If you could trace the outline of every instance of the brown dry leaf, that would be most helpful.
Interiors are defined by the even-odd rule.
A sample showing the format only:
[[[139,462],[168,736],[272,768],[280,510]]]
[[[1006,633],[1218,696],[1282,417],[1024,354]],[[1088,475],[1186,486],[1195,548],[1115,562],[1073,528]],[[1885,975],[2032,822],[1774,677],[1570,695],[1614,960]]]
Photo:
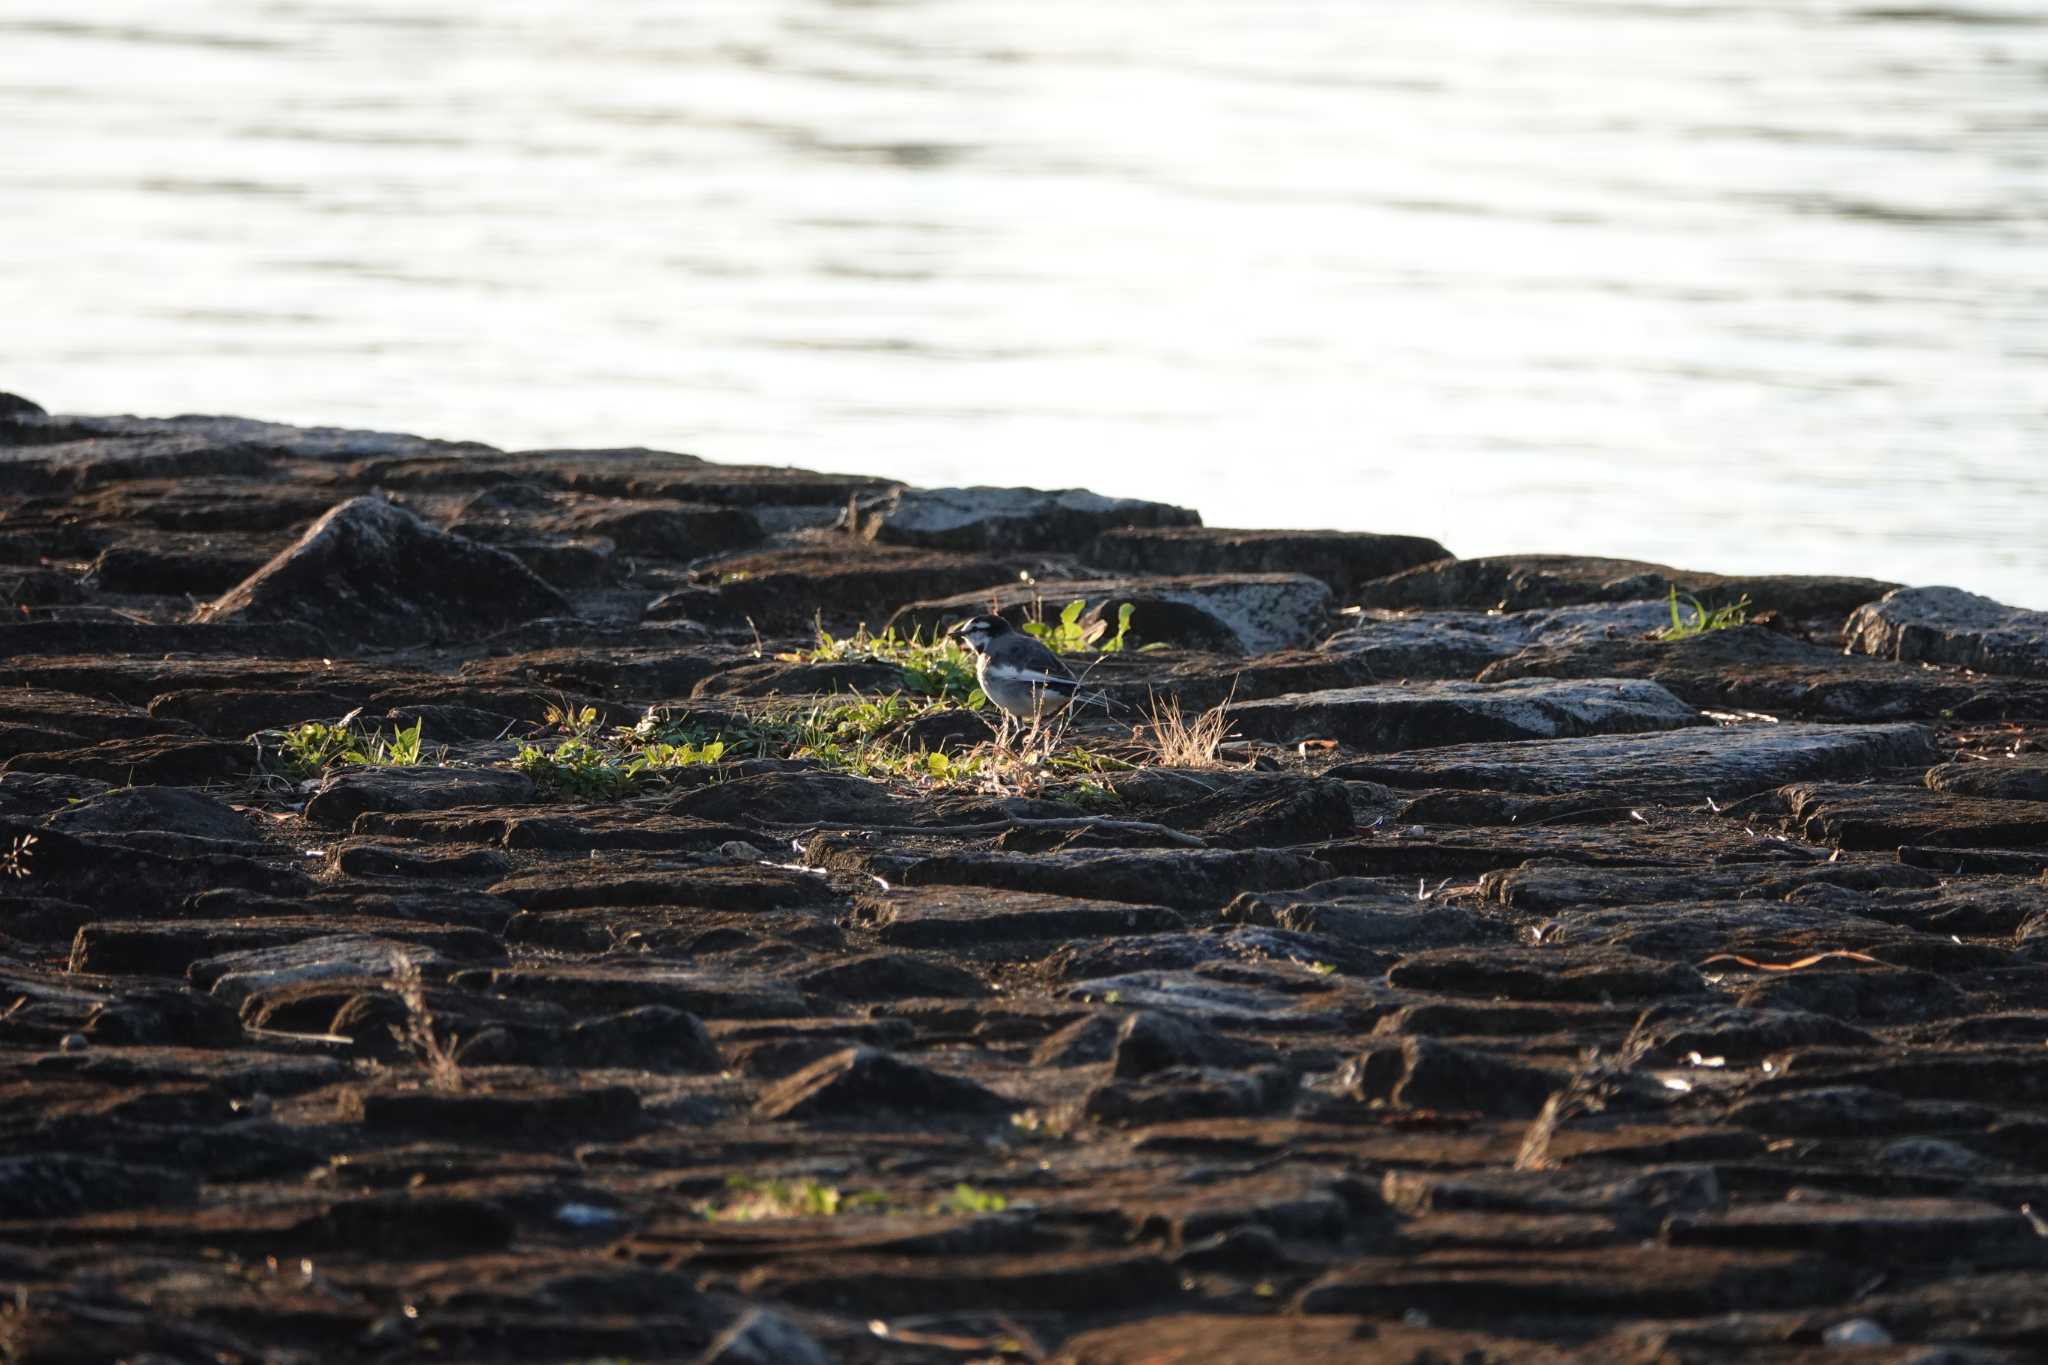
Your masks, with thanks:
[[[1737,954],[1727,953],[1715,954],[1701,961],[1698,965],[1705,966],[1718,962],[1729,961],[1758,970],[1776,972],[1796,971],[1830,959],[1847,959],[1879,965],[1879,960],[1865,953],[1849,950],[1831,950],[1809,956],[1790,963],[1772,963],[1757,961]]]

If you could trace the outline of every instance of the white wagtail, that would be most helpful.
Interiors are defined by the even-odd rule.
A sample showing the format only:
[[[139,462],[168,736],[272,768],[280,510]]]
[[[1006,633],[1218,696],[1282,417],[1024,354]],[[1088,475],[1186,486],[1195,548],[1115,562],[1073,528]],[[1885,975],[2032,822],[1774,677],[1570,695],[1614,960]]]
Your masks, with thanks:
[[[976,677],[981,690],[1005,716],[1005,729],[1012,718],[1036,724],[1046,716],[1058,713],[1075,700],[1106,703],[1106,697],[1082,691],[1079,682],[1058,655],[1037,639],[1017,630],[998,615],[977,615],[949,631],[976,655]]]

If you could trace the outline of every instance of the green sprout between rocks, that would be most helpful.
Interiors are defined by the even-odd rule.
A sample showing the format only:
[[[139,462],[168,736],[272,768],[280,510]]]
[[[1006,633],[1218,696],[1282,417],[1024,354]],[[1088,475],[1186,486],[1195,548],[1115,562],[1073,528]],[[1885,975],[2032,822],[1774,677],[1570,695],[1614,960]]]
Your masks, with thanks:
[[[830,1218],[859,1213],[879,1214],[906,1211],[882,1191],[870,1190],[850,1193],[810,1178],[782,1180],[733,1175],[726,1180],[726,1199],[701,1206],[700,1213],[711,1221],[745,1222],[798,1218]],[[1010,1205],[1005,1196],[962,1182],[924,1210],[934,1215],[969,1216],[1004,1212]]]
[[[1671,625],[1657,634],[1660,641],[1669,642],[1693,637],[1711,631],[1733,628],[1746,624],[1752,604],[1746,593],[1736,602],[1716,608],[1708,608],[1697,598],[1689,594],[1680,594],[1674,584],[1670,588],[1668,599]],[[1690,616],[1686,616],[1685,607],[1690,607]]]
[[[721,1204],[705,1206],[702,1211],[707,1220],[747,1222],[773,1219],[835,1217],[843,1213],[887,1211],[888,1197],[872,1190],[847,1196],[838,1188],[807,1178],[794,1181],[764,1180],[736,1175],[726,1181],[729,1198]]]
[[[981,774],[987,758],[974,753],[950,754],[933,750],[910,750],[888,740],[888,734],[925,717],[956,709],[942,699],[916,700],[902,693],[889,693],[870,699],[862,698],[822,704],[781,724],[781,753],[790,758],[812,760],[835,769],[861,776],[893,776],[951,783],[972,779]]]
[[[933,1213],[968,1215],[1003,1212],[1009,1207],[1009,1201],[1002,1195],[979,1189],[962,1181],[956,1185],[951,1192],[932,1206]]]
[[[544,716],[549,725],[566,733],[550,749],[538,743],[523,743],[510,765],[556,795],[585,800],[610,800],[629,795],[648,781],[679,770],[702,768],[718,769],[729,748],[724,738],[664,727],[653,709],[634,727],[620,727],[608,735],[601,733],[595,707],[577,708],[550,706]]]
[[[288,775],[300,779],[312,778],[336,766],[384,767],[410,767],[424,762],[422,719],[407,727],[395,727],[390,736],[357,723],[360,707],[335,723],[309,722],[284,730],[279,746],[280,759]]]
[[[892,626],[875,635],[863,623],[851,637],[836,637],[818,625],[815,644],[810,650],[776,656],[783,661],[800,663],[866,661],[891,664],[901,669],[908,691],[972,709],[981,709],[988,703],[977,684],[973,656],[955,640],[944,638],[925,641],[918,630],[902,637]]]
[[[798,710],[771,710],[715,731],[652,706],[635,725],[606,729],[596,706],[548,706],[544,720],[558,737],[524,742],[506,765],[532,778],[543,790],[562,798],[589,801],[621,800],[693,768],[717,781],[726,764],[752,758],[806,761],[840,773],[949,787],[973,784],[994,792],[1041,794],[1092,809],[1122,804],[1103,779],[1134,764],[1067,739],[1070,719],[1062,715],[1033,730],[1020,748],[989,738],[964,749],[928,748],[914,738],[921,722],[987,705],[972,681],[972,664],[956,644],[932,645],[894,635],[862,632],[842,640],[820,630],[817,650],[784,660],[864,657],[885,659],[903,669],[909,690],[831,698]]]
[[[1121,603],[1117,611],[1117,624],[1114,634],[1110,634],[1107,620],[1098,618],[1084,623],[1085,601],[1077,599],[1068,603],[1055,621],[1027,620],[1020,628],[1059,653],[1119,653],[1124,651],[1134,609],[1130,602]]]

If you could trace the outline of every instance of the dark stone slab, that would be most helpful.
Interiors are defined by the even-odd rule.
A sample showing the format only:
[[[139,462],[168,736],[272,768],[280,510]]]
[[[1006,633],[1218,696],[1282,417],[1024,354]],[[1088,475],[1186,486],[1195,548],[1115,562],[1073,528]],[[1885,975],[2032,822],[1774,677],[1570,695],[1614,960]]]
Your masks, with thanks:
[[[1109,1053],[1112,1076],[1126,1080],[1147,1077],[1177,1068],[1244,1068],[1275,1063],[1278,1054],[1269,1046],[1228,1037],[1208,1022],[1161,1011],[1141,1009],[1128,1014],[1114,1027]]]
[[[1240,890],[1307,885],[1331,876],[1328,865],[1298,854],[1271,850],[1142,852],[1065,850],[1041,854],[968,853],[921,859],[902,871],[900,882],[907,886],[976,886],[1164,906],[1182,910],[1217,910]]]
[[[67,439],[0,444],[0,494],[35,494],[87,488],[121,480],[216,475],[257,476],[268,472],[274,456],[258,442],[193,431],[130,432],[88,435],[72,422],[47,426],[37,434],[55,436],[62,432]]]
[[[535,783],[523,774],[506,770],[424,767],[347,770],[324,777],[306,804],[306,819],[331,828],[347,829],[365,812],[420,812],[464,807],[511,805],[535,799]]]
[[[1247,892],[1237,897],[1222,912],[1224,921],[1267,926],[1328,937],[1356,947],[1404,951],[1504,940],[1511,936],[1509,928],[1458,906],[1434,905],[1419,900],[1412,887],[1399,891],[1353,879],[1340,879],[1291,892]]]
[[[1377,1365],[1397,1361],[1481,1361],[1501,1365],[1565,1365],[1570,1352],[1552,1346],[1461,1328],[1442,1328],[1337,1314],[1302,1317],[1263,1315],[1243,1317],[1191,1311],[1160,1314],[1113,1326],[1092,1328],[1066,1341],[1052,1365],[1154,1365],[1160,1361],[1215,1359],[1245,1362],[1317,1361],[1337,1365]]]
[[[1708,987],[1698,969],[1601,947],[1497,948],[1448,948],[1419,953],[1405,959],[1387,974],[1389,984],[1406,989],[1464,996],[1492,996],[1521,1001],[1618,1000],[1637,999],[1649,1001],[1706,994]]]
[[[667,905],[746,910],[764,910],[836,903],[838,894],[823,877],[802,871],[751,864],[675,868],[655,862],[621,858],[611,860],[597,873],[586,862],[558,863],[518,874],[490,888],[491,894],[501,896],[528,910],[545,910],[597,906]]]
[[[1988,598],[1949,587],[1901,587],[1857,609],[1842,630],[1851,650],[1905,662],[1927,661],[1960,665],[1984,673],[2048,677],[2048,613],[2011,607]]]
[[[1363,583],[1452,556],[1438,542],[1424,537],[1363,532],[1251,530],[1201,527],[1123,527],[1102,532],[1085,553],[1087,563],[1105,568],[1147,574],[1301,573],[1323,580],[1338,599],[1349,601]]]
[[[1942,1263],[1960,1255],[1979,1265],[2020,1260],[2039,1263],[2039,1239],[2027,1217],[2019,1211],[1971,1201],[1934,1199],[1866,1199],[1835,1202],[1794,1202],[1736,1207],[1713,1213],[1685,1214],[1673,1218],[1665,1227],[1663,1241],[1671,1246],[1818,1250],[1854,1259],[1880,1254]]]
[[[798,972],[792,979],[809,995],[829,1001],[868,1002],[915,999],[977,999],[989,996],[989,986],[974,974],[942,962],[901,953],[881,952],[856,956]]]
[[[1902,1025],[1956,1017],[1968,1010],[1968,998],[1959,987],[1931,972],[1901,968],[1875,967],[1827,970],[1825,962],[1818,967],[1783,973],[1755,973],[1753,982],[1736,997],[1738,1005],[1752,1009],[1793,1010],[1827,1016],[1861,1027]]]
[[[261,842],[264,831],[247,815],[215,797],[197,791],[172,787],[127,787],[83,800],[53,814],[46,822],[47,827],[81,835],[157,831],[187,834],[213,840],[249,844]]]
[[[500,1250],[509,1245],[517,1228],[512,1218],[496,1205],[476,1199],[403,1193],[375,1195],[339,1202],[289,1229],[284,1235],[288,1244],[311,1251],[350,1252],[408,1259],[436,1257]],[[374,1107],[382,1115],[387,1108],[381,1099]]]
[[[1670,1216],[1715,1212],[1727,1207],[1727,1191],[1714,1165],[1645,1165],[1623,1173],[1601,1163],[1589,1162],[1584,1165],[1514,1170],[1388,1170],[1381,1179],[1381,1195],[1392,1210],[1413,1216],[1484,1212],[1541,1215],[1596,1214],[1632,1235],[1652,1235]]]
[[[199,961],[213,959],[221,965],[194,976],[202,990],[242,961],[235,955],[297,945],[345,934],[348,942],[381,944],[380,972],[391,954],[406,954],[416,947],[422,963],[434,953],[474,961],[503,960],[494,937],[475,928],[433,925],[368,917],[325,917],[300,914],[215,920],[197,919],[105,921],[82,925],[72,943],[69,968],[72,972],[184,976]]]
[[[1908,769],[1923,769],[1939,757],[1931,733],[1917,725],[1830,726],[1786,724],[1733,726],[1621,737],[1595,737],[1454,746],[1342,765],[1325,775],[1403,787],[1435,787],[1542,793],[1595,793],[1613,802],[1731,800],[1799,780],[1854,779]]]
[[[40,1153],[0,1157],[0,1219],[13,1220],[61,1218],[87,1212],[187,1202],[197,1197],[197,1182],[177,1171],[132,1165],[69,1153]]]
[[[2036,876],[2048,872],[2048,849],[2036,852],[2005,849],[1967,849],[1906,845],[1896,851],[1901,863],[1917,868],[1959,875],[1967,873]]]
[[[1657,681],[1694,705],[1725,710],[1752,710],[1772,715],[1866,722],[1897,720],[2006,720],[2048,717],[2048,683],[1978,675],[1850,655],[1758,625],[1710,631],[1671,642],[1640,638],[1545,641],[1486,666],[1477,676],[1488,682],[1526,677],[1637,677]]]
[[[1860,578],[1781,575],[1735,576],[1684,570],[1647,562],[1566,555],[1507,555],[1435,562],[1365,585],[1358,598],[1366,608],[1452,608],[1511,611],[1597,602],[1622,602],[1661,598],[1672,588],[1716,607],[1750,596],[1755,610],[1773,609],[1795,617],[1843,617],[1856,608],[1877,599],[1898,585]]]
[[[1141,769],[1112,779],[1110,787],[1134,809],[1147,809],[1155,823],[1199,835],[1206,844],[1238,849],[1301,845],[1350,834],[1358,825],[1349,790],[1343,783],[1288,775]]]
[[[978,486],[961,488],[901,489],[857,510],[855,530],[864,538],[881,543],[973,552],[1043,549],[1076,552],[1102,531],[1129,526],[1197,526],[1201,518],[1192,510],[1138,499],[1110,498],[1080,489],[1054,490]]]
[[[1603,679],[1568,682],[1532,680],[1495,684],[1445,682],[1359,687],[1241,703],[1230,708],[1231,726],[1246,737],[1293,741],[1312,737],[1333,738],[1350,748],[1382,753],[1472,742],[1641,733],[1706,724],[1696,709],[1653,682]]]
[[[1581,906],[1646,904],[1694,899],[1742,899],[1781,900],[1810,886],[1835,887],[1857,892],[1890,890],[1931,891],[1939,885],[1937,879],[1921,870],[1895,864],[1831,862],[1794,867],[1770,864],[1642,869],[1534,865],[1484,874],[1481,884],[1485,895],[1517,910],[1533,914],[1548,914]]]
[[[0,818],[0,851],[19,847],[21,871],[9,880],[34,883],[36,891],[78,904],[98,907],[100,916],[123,913],[139,917],[168,912],[193,893],[232,888],[244,894],[301,895],[311,891],[311,881],[300,871],[233,854],[185,844],[174,854],[133,847]],[[16,844],[32,837],[33,843]]]
[[[1357,1313],[1392,1318],[1411,1311],[1458,1323],[1514,1322],[1525,1334],[1534,1323],[1548,1321],[1687,1318],[1739,1311],[1750,1313],[1840,1300],[1868,1267],[1800,1253],[1674,1246],[1651,1258],[1632,1245],[1551,1253],[1532,1260],[1525,1248],[1456,1250],[1403,1263],[1392,1258],[1366,1261],[1331,1273],[1302,1292],[1295,1301],[1296,1310],[1308,1314]]]
[[[1805,839],[1849,849],[1895,849],[1901,846],[2019,848],[2048,845],[2048,804],[1961,796],[1919,787],[1820,783],[1789,786],[1780,794],[1789,816]]]
[[[251,747],[215,740],[171,736],[113,739],[72,749],[19,753],[0,763],[0,773],[61,773],[94,777],[117,784],[154,783],[201,785],[242,776],[254,768],[255,754]]]
[[[1342,657],[1371,672],[1373,680],[1472,679],[1490,666],[1529,651],[1559,652],[1595,641],[1634,640],[1669,625],[1668,603],[1654,601],[1592,604],[1508,612],[1363,609],[1354,623],[1333,635],[1319,647],[1323,653]],[[1537,676],[1592,676],[1588,674],[1544,674],[1537,670]]]
[[[659,499],[609,500],[582,498],[536,520],[536,529],[562,537],[602,537],[627,554],[678,560],[692,560],[757,544],[765,537],[757,518],[745,508]],[[463,522],[450,529],[462,533]]]
[[[1745,1065],[1791,1049],[1805,1047],[1881,1047],[1877,1036],[1832,1017],[1803,1011],[1689,1002],[1650,1005],[1635,1025],[1626,1046],[1630,1054],[1668,1065],[1682,1064],[1691,1053],[1705,1058],[1720,1057],[1732,1065]]]
[[[186,596],[216,596],[244,580],[268,562],[282,546],[267,536],[259,540],[231,539],[195,535],[188,538],[169,533],[140,543],[109,545],[90,564],[85,581],[94,589],[109,593]]]
[[[800,992],[788,983],[721,972],[699,971],[660,963],[641,966],[623,962],[617,965],[580,966],[567,964],[473,969],[455,973],[450,983],[464,989],[557,1004],[579,1015],[604,1015],[649,1005],[664,1006],[707,1019],[792,1019],[811,1012]]]
[[[1297,1078],[1285,1068],[1267,1065],[1242,1070],[1178,1065],[1131,1079],[1113,1079],[1091,1089],[1083,1103],[1083,1111],[1090,1119],[1107,1124],[1148,1124],[1197,1119],[1239,1117],[1275,1113],[1290,1104],[1297,1092]]]
[[[2023,757],[2006,760],[1950,762],[1931,768],[1925,776],[1926,785],[1932,789],[1956,795],[2010,801],[2048,801],[2048,758]]]
[[[897,888],[864,896],[856,902],[855,917],[873,928],[878,942],[909,947],[938,948],[1017,940],[1088,938],[1181,931],[1186,926],[1180,916],[1163,907],[983,888],[968,889],[940,885]]]
[[[880,1049],[858,1045],[835,1053],[790,1076],[764,1092],[754,1106],[755,1115],[769,1119],[861,1119],[891,1111],[948,1117],[1003,1115],[1016,1107],[1012,1102],[976,1082],[919,1065]]]
[[[6,611],[7,624],[24,619],[32,619],[39,611],[82,603],[88,596],[87,587],[76,577],[56,570],[38,569],[10,570],[0,568],[0,608]]]
[[[500,879],[510,870],[511,862],[505,855],[484,848],[464,852],[418,851],[399,845],[352,840],[332,849],[328,860],[333,869],[348,876],[397,877],[433,880]]]
[[[317,628],[337,640],[362,644],[404,645],[433,640],[474,639],[540,616],[571,614],[567,601],[505,552],[440,531],[383,499],[366,496],[337,505],[261,570],[200,610],[199,619],[212,623],[286,622]]]
[[[1562,1071],[1529,1065],[1515,1058],[1420,1037],[1409,1037],[1385,1045],[1386,1057],[1369,1054],[1351,1064],[1362,1097],[1412,1109],[1469,1111],[1512,1118],[1534,1118],[1550,1095],[1564,1087],[1567,1077]]]
[[[809,630],[819,616],[835,631],[865,622],[879,625],[905,602],[946,597],[1015,580],[1012,562],[988,556],[863,544],[857,554],[848,547],[806,546],[730,556],[692,574],[692,588],[654,603],[646,610],[648,619],[752,620],[763,629]]]
[[[443,1134],[456,1137],[490,1132],[510,1141],[560,1142],[565,1135],[599,1133],[637,1126],[642,1116],[639,1094],[627,1087],[614,1085],[581,1088],[569,1085],[523,1093],[475,1094],[412,1090],[349,1089],[341,1097],[341,1117],[360,1123],[372,1131]]]
[[[476,930],[443,930],[423,941],[408,941],[341,932],[284,944],[231,951],[192,962],[186,971],[194,985],[239,1008],[255,996],[318,981],[373,978],[395,979],[410,971],[442,977],[459,966],[506,961],[504,949],[498,942]]]
[[[932,1258],[876,1255],[838,1266],[798,1258],[751,1273],[740,1282],[747,1292],[786,1302],[839,1311],[904,1315],[982,1309],[997,1305],[1033,1313],[1110,1313],[1177,1294],[1181,1276],[1166,1258],[1153,1251],[1058,1250],[1032,1255],[960,1255],[936,1264]]]

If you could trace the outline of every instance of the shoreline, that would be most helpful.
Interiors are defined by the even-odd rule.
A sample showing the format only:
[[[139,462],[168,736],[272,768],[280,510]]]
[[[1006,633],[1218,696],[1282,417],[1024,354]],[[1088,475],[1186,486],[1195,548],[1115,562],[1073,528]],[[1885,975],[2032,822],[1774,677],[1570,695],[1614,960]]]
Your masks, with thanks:
[[[0,1355],[125,1354],[751,1361],[1486,1359],[1816,1359],[1834,1343],[1944,1344],[2017,1360],[2047,1289],[2037,1095],[2048,988],[2048,618],[1955,590],[1819,575],[1722,575],[1578,555],[1457,557],[1426,536],[1205,528],[1187,508],[1067,490],[911,488],[884,478],[716,463],[644,449],[532,452],[232,419],[58,418],[0,399],[0,1068],[16,1099],[0,1155]],[[1048,629],[1111,704],[1028,749],[998,748],[937,628],[989,605]]]

